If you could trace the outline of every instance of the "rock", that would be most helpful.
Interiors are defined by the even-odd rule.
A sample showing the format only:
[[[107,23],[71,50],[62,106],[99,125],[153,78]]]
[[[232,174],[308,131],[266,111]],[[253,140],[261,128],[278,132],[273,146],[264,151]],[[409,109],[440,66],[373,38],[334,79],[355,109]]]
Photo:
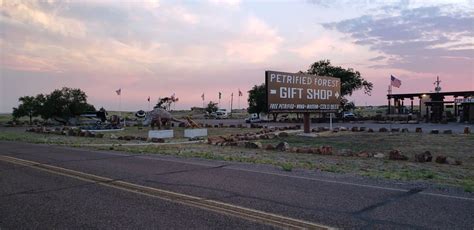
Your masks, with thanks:
[[[267,133],[268,139],[272,139],[276,138],[276,135],[272,133],[268,134]]]
[[[281,132],[277,135],[280,137],[287,137],[290,135],[286,132]]]
[[[360,126],[359,131],[362,132],[366,131],[366,127],[361,127]]]
[[[369,133],[373,133],[375,131],[371,128],[369,128],[367,132]]]
[[[392,160],[408,160],[408,157],[402,154],[401,154],[399,150],[393,150],[389,152],[389,159]]]
[[[402,131],[402,133],[409,133],[409,132],[408,128],[403,128]]]
[[[388,132],[388,129],[383,127],[379,129],[379,132]]]
[[[358,132],[359,130],[360,129],[356,126],[355,126],[351,128],[351,131],[354,132]]]
[[[452,130],[445,130],[444,129],[443,134],[453,134]]]
[[[222,137],[208,137],[208,144],[217,145],[218,143],[225,142],[225,139]]]
[[[347,131],[347,128],[345,127],[340,127],[339,130],[342,131]]]
[[[197,137],[192,137],[187,140],[191,141],[197,141],[205,139],[203,137],[195,136]]]
[[[163,143],[166,141],[164,139],[160,138],[151,138],[151,140],[150,141],[154,143]]]
[[[442,155],[440,155],[435,158],[435,162],[441,164],[445,164],[446,162],[447,157]]]
[[[447,157],[446,159],[446,163],[452,165],[461,165],[462,163],[461,161],[457,160],[455,160],[455,159],[451,157]]]
[[[470,134],[471,132],[470,127],[466,126],[464,129],[463,133],[466,134]]]
[[[297,148],[296,151],[298,153],[309,153],[308,149],[306,148]]]
[[[357,154],[358,157],[367,158],[371,156],[368,152],[364,151],[362,151]]]
[[[393,128],[392,127],[391,132],[400,132],[400,129],[398,128]]]
[[[423,132],[421,127],[417,127],[415,132],[418,133],[422,133]]]
[[[439,130],[435,129],[431,130],[430,134],[439,134]]]
[[[254,149],[262,148],[262,143],[258,142],[245,142],[245,148],[249,148]]]
[[[375,158],[379,158],[380,159],[385,157],[386,156],[382,153],[376,153],[376,155],[375,153],[373,157]]]
[[[324,155],[332,155],[333,151],[331,150],[333,150],[331,146],[322,146],[320,149],[321,154]]]
[[[428,151],[423,152],[425,153],[415,154],[415,161],[418,162],[422,163],[427,162],[431,162],[432,160],[432,156],[430,152]]]
[[[264,149],[267,150],[275,150],[275,146],[272,145],[272,144],[269,144],[265,145]]]
[[[275,146],[276,150],[282,151],[286,151],[289,150],[290,146],[287,142],[280,142],[276,147]]]

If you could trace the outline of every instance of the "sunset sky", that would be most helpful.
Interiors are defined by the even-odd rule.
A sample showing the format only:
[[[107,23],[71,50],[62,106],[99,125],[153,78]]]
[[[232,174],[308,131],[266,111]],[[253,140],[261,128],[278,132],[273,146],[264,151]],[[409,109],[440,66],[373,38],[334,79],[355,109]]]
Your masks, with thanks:
[[[176,105],[176,109],[188,109],[193,106],[202,106],[201,93],[205,93],[206,101],[217,101],[219,91],[223,93],[222,105],[228,108],[231,92],[236,96],[239,88],[245,94],[240,100],[241,107],[246,107],[247,92],[253,85],[264,83],[264,70],[291,72],[304,71],[314,62],[323,59],[330,59],[333,64],[360,71],[363,77],[375,84],[371,97],[359,92],[350,97],[359,105],[384,105],[391,74],[403,81],[400,89],[394,89],[394,93],[428,92],[434,89],[433,83],[439,74],[443,91],[474,90],[474,0],[462,1],[333,1],[326,0],[278,1],[263,0],[251,1],[228,0],[174,1],[114,1],[110,0],[30,1],[0,0],[0,49],[1,55],[0,72],[0,112],[11,112],[20,96],[47,93],[64,86],[83,89],[89,97],[88,101],[98,108],[102,106],[109,110],[118,110],[118,98],[114,91],[122,87],[122,110],[134,111],[147,108],[148,95],[154,104],[158,98],[175,94],[180,100]],[[234,109],[238,100],[234,96]]]

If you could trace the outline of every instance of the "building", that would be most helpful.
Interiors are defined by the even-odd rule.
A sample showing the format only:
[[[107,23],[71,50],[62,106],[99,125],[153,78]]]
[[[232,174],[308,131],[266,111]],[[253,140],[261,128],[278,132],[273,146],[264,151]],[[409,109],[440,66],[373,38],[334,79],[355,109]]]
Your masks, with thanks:
[[[455,92],[441,92],[419,93],[395,94],[387,94],[388,104],[388,108],[387,113],[389,116],[395,114],[410,114],[418,116],[419,119],[423,119],[428,122],[440,122],[447,121],[449,117],[452,117],[458,121],[463,122],[469,122],[474,123],[474,91],[459,91]],[[419,100],[418,108],[414,108],[414,100]],[[404,104],[405,100],[410,100],[409,106]],[[448,97],[454,100],[444,100]],[[445,113],[448,108],[450,113]]]

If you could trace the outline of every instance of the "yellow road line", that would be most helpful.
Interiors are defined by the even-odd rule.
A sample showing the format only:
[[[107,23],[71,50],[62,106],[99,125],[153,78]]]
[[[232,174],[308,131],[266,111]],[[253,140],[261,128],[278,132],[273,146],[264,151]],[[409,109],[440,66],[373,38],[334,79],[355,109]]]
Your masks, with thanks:
[[[230,215],[248,220],[266,224],[287,229],[333,229],[331,227],[306,221],[296,219],[266,212],[221,202],[175,192],[130,183],[122,181],[68,169],[46,164],[21,159],[8,156],[0,156],[1,161],[7,162],[32,168],[85,181],[91,182],[121,190],[174,202],[203,209],[222,214]]]

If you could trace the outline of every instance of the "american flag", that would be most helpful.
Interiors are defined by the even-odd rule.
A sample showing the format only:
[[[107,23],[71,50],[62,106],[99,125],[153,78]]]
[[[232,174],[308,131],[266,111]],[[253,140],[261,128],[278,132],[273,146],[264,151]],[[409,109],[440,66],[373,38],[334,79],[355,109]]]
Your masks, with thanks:
[[[402,83],[401,84],[401,80],[398,79],[392,75],[391,76],[391,85],[395,87],[400,88],[400,87]]]
[[[238,93],[238,95],[241,96],[243,96],[242,92],[241,92],[239,88]]]
[[[121,88],[117,89],[119,90],[116,90],[117,95],[121,95]]]
[[[205,96],[204,92],[201,96],[201,97],[204,102],[205,98]]]

